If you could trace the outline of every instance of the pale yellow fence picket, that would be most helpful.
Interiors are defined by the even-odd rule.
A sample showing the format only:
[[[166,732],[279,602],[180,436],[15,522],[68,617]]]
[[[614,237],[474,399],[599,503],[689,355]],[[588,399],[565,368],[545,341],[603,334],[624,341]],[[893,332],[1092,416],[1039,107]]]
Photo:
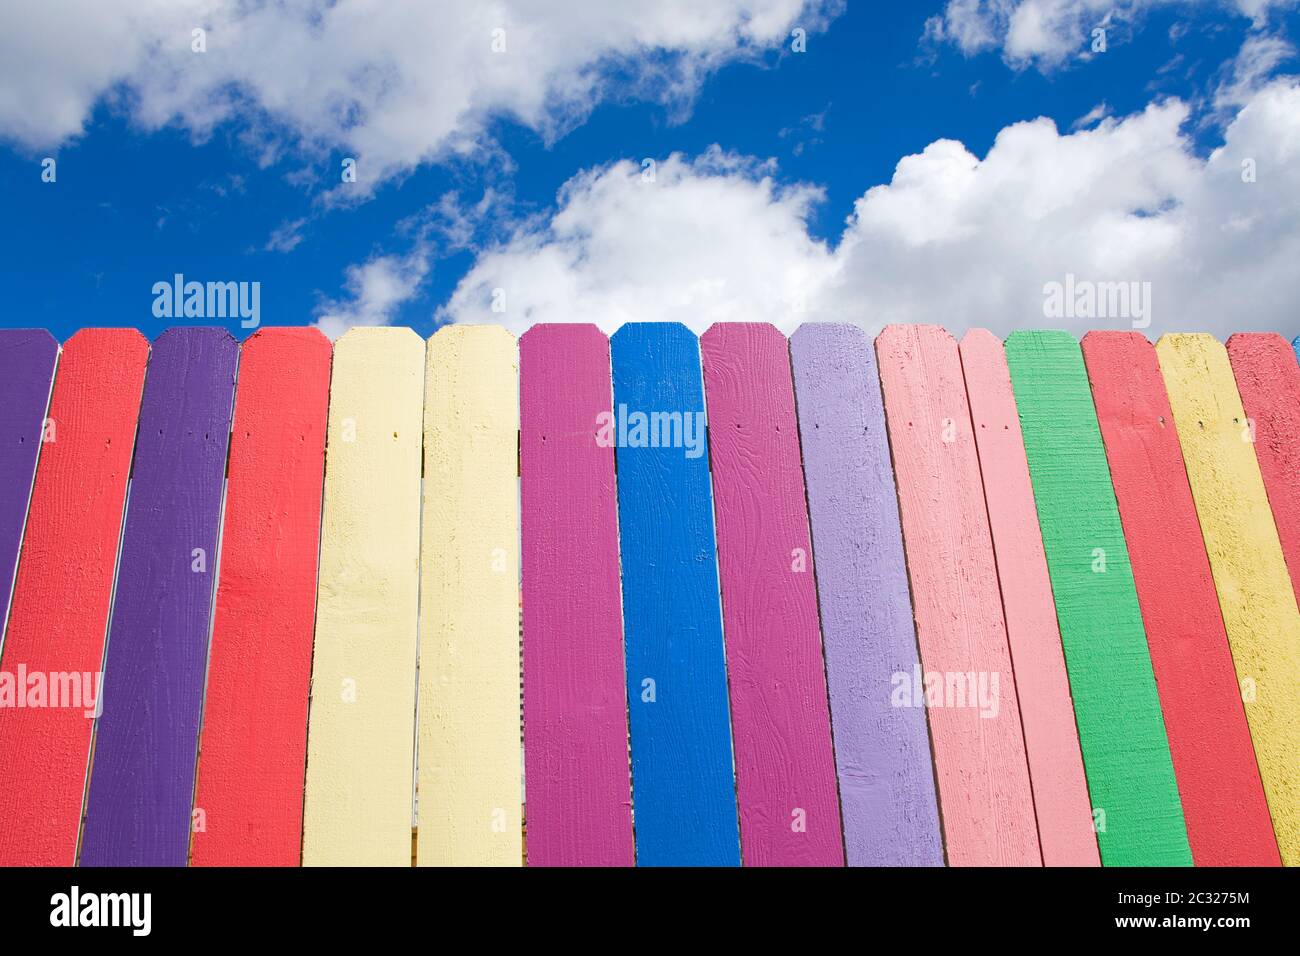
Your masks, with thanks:
[[[410,865],[419,571],[421,438],[423,396],[424,342],[408,328],[357,328],[336,343],[331,388],[305,795],[303,858],[304,865]]]
[[[512,335],[497,326],[449,326],[436,333],[428,342],[424,426],[425,478],[421,575],[418,864],[422,865],[522,865],[519,623],[518,346]]]

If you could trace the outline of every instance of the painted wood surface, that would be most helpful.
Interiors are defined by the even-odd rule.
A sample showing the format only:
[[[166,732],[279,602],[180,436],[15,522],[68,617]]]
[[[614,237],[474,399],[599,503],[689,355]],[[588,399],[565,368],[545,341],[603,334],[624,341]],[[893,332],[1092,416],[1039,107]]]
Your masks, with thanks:
[[[521,478],[526,837],[528,865],[631,865],[636,861],[632,827],[620,587],[614,449],[597,444],[599,416],[613,414],[608,339],[594,325],[544,324],[532,327],[520,340],[520,470]]]
[[[0,660],[0,672],[76,675],[73,695],[56,706],[21,708],[0,705],[0,861],[0,865],[70,866],[75,862],[88,760],[120,534],[149,346],[137,331],[95,329],[78,332],[63,347],[49,409],[53,430],[40,455],[7,634]]]
[[[721,589],[733,729],[743,862],[747,865],[844,865],[845,861],[805,491],[787,340],[771,324],[717,323],[700,338],[710,434]]]
[[[193,865],[248,866],[297,866],[301,855],[303,791],[325,445],[332,345],[318,330],[310,328],[267,328],[256,332],[242,344],[232,431],[220,565],[200,747],[192,857]]]
[[[1100,862],[1056,613],[1016,405],[1002,342],[985,329],[970,330],[961,340],[960,353],[993,541],[1044,864],[1050,866],[1098,866]]]
[[[1270,814],[1284,865],[1300,865],[1300,712],[1300,616],[1250,434],[1225,348],[1209,335],[1165,335],[1155,347],[1181,441],[1185,465],[1216,586]]]
[[[1079,344],[1066,332],[1015,332],[1006,340],[1005,351],[1015,394],[1054,597],[1103,865],[1191,865],[1192,859],[1131,568],[1097,418]]]
[[[1209,563],[1183,461],[1179,436],[1153,346],[1137,332],[1094,332],[1084,337],[1082,347],[1131,562],[1194,863],[1207,866],[1278,865],[1279,859]]]
[[[408,328],[353,328],[335,343],[329,411],[305,793],[303,865],[410,865],[413,794],[420,518],[420,487],[425,343]]]
[[[894,479],[874,350],[864,330],[847,324],[806,323],[789,339],[815,559],[829,697],[848,865],[943,865],[943,852],[925,708],[893,706],[894,674],[913,675],[919,662]]]
[[[611,339],[611,353],[616,421],[611,421],[604,439],[615,442],[635,832],[638,865],[740,865],[740,851],[725,662],[698,338],[679,323],[631,323],[623,326]],[[656,415],[677,417],[661,430]]]
[[[215,328],[176,328],[165,332],[154,342],[143,391],[133,470],[105,657],[101,715],[96,726],[80,859],[82,865],[185,865],[188,855],[198,739],[217,559],[225,466],[239,347],[226,330]]]
[[[60,346],[47,331],[27,329],[0,329],[0,643],[3,639],[37,462],[41,450],[46,414]]]
[[[1292,348],[1281,336],[1271,333],[1240,333],[1229,337],[1226,347],[1276,526],[1295,594],[1300,597],[1300,365]]]
[[[952,865],[1038,865],[1042,862],[1015,684],[1003,616],[996,566],[957,342],[938,326],[887,326],[875,340],[891,447],[893,451],[922,666],[896,688],[896,703],[927,704],[948,863]]]
[[[419,734],[419,865],[522,865],[523,857],[520,716],[520,641],[518,440],[519,351],[514,336],[497,326],[451,326],[438,330],[426,345]]]

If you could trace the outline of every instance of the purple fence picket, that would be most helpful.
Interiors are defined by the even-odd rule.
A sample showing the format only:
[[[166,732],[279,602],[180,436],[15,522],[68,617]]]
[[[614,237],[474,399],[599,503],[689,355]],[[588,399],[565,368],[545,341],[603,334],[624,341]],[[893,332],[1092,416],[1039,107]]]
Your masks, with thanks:
[[[0,637],[2,641],[33,481],[44,429],[45,418],[59,346],[52,336],[44,330],[12,329],[0,331]]]
[[[845,843],[849,865],[943,865],[943,854],[925,712],[920,708],[891,706],[894,674],[911,675],[919,663],[894,479],[874,350],[863,329],[844,324],[808,323],[795,332],[790,343],[815,559]]]
[[[592,324],[539,324],[520,337],[520,447],[526,826],[527,863],[531,866],[632,866],[635,862],[622,623],[614,448],[597,441],[603,416],[612,415],[612,390],[608,339]]]
[[[715,323],[701,338],[715,501],[715,517],[733,730],[743,864],[747,866],[843,866],[845,861],[810,536],[787,339],[768,323]]]
[[[224,329],[177,328],[163,333],[155,342],[146,377],[101,694],[102,713],[97,724],[81,852],[81,865],[185,865],[188,853],[198,733],[215,576],[224,469],[231,419],[238,345]]]

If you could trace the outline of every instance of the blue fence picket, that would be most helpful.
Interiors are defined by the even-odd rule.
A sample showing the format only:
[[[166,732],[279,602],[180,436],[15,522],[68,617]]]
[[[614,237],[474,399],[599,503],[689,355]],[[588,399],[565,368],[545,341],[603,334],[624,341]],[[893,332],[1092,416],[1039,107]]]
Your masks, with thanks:
[[[622,327],[611,339],[615,415],[603,434],[616,442],[617,477],[632,770],[638,863],[642,865],[739,865],[740,855],[709,465],[704,426],[704,402],[698,339],[680,324],[633,323]]]

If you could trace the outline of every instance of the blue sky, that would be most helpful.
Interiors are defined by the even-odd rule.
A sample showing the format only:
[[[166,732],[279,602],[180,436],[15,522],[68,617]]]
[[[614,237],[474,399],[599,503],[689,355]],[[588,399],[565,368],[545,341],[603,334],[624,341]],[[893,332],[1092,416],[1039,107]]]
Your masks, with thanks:
[[[1266,4],[1253,19],[1231,1],[1107,5],[1080,0],[1077,20],[1065,22],[1069,54],[1013,50],[1010,35],[965,44],[953,38],[958,22],[941,29],[946,5],[935,2],[815,4],[736,52],[723,41],[704,53],[670,96],[651,77],[678,64],[679,50],[635,42],[614,64],[593,51],[580,70],[604,74],[600,88],[563,107],[479,108],[463,123],[469,142],[452,155],[437,132],[427,134],[423,158],[390,157],[343,122],[336,131],[275,106],[273,85],[234,71],[195,93],[174,92],[175,74],[158,78],[149,52],[86,79],[56,111],[36,97],[0,110],[0,212],[8,226],[0,240],[0,293],[8,304],[7,326],[45,326],[61,338],[90,325],[135,326],[152,336],[174,321],[153,317],[151,286],[179,272],[192,280],[260,281],[262,324],[305,324],[336,311],[355,321],[407,323],[423,334],[449,319],[495,320],[470,302],[475,268],[524,277],[542,247],[567,262],[546,273],[551,287],[569,287],[556,273],[571,267],[587,304],[572,306],[540,280],[500,279],[529,304],[515,325],[609,302],[641,301],[645,318],[678,317],[650,300],[662,295],[700,318],[773,317],[741,296],[734,308],[680,291],[696,286],[736,288],[747,273],[713,261],[696,281],[669,270],[648,297],[643,276],[622,290],[580,272],[587,259],[621,261],[641,246],[596,248],[606,227],[556,242],[550,224],[565,202],[556,196],[573,177],[617,163],[681,154],[687,166],[668,187],[703,178],[719,190],[765,183],[773,216],[744,228],[795,231],[773,240],[778,259],[787,241],[809,258],[806,283],[820,304],[799,316],[839,318],[852,301],[887,318],[936,321],[955,329],[968,323],[1036,324],[1019,292],[968,290],[969,320],[950,300],[930,300],[925,275],[857,287],[844,275],[872,269],[872,261],[927,259],[937,285],[949,270],[983,283],[1002,263],[969,261],[983,230],[997,230],[1000,217],[961,211],[962,229],[918,239],[902,225],[887,239],[875,228],[863,262],[848,261],[846,220],[871,187],[889,188],[901,160],[950,139],[983,160],[1004,128],[1045,116],[1058,128],[1040,149],[1083,150],[1069,138],[1073,124],[1100,106],[1116,125],[1174,97],[1186,110],[1161,142],[1135,124],[1116,152],[1116,169],[1137,170],[1135,182],[1114,178],[1117,193],[1154,189],[1155,200],[1129,198],[1106,229],[1164,225],[1164,233],[1136,240],[1129,262],[1107,259],[1109,241],[1093,223],[1050,264],[995,284],[1029,289],[1066,271],[1137,281],[1153,276],[1166,301],[1198,301],[1186,278],[1160,257],[1204,257],[1233,218],[1195,180],[1216,180],[1208,160],[1253,98],[1276,94],[1282,124],[1294,116],[1292,40],[1300,25],[1294,4]],[[1282,221],[1227,252],[1221,286],[1240,285],[1254,243],[1285,247],[1297,237]],[[696,217],[683,232],[709,248],[729,244],[729,229],[708,219],[731,207],[704,202],[681,214]],[[399,264],[395,290],[370,303],[348,273],[374,262]],[[38,41],[59,23],[34,17],[19,29],[53,74],[72,53]],[[1259,302],[1295,302],[1296,284],[1282,270],[1251,264],[1249,283],[1271,282]],[[351,154],[385,173],[352,194],[338,192],[340,161]],[[209,51],[172,54],[214,58],[234,27],[209,10],[191,20],[208,24]],[[1114,176],[1088,161],[1078,189],[1105,195]],[[791,52],[788,25],[810,22],[806,53]],[[1090,24],[1106,24],[1107,50],[1089,56]],[[1262,151],[1293,133],[1248,130]],[[1062,235],[1062,223],[1033,219],[1044,244]],[[1284,314],[1266,310],[1260,322],[1292,335]],[[57,182],[41,182],[42,158],[57,159]],[[1026,160],[1026,197],[1044,175]],[[430,36],[427,57],[461,39]],[[160,36],[189,32],[157,17]],[[82,112],[78,128],[68,133],[65,109]],[[695,167],[714,145],[726,159]],[[1282,187],[1283,211],[1295,211],[1293,190]],[[0,55],[0,74],[23,67]],[[1186,246],[1168,253],[1170,228]],[[404,59],[386,62],[400,83]],[[61,117],[42,129],[42,109]],[[968,198],[986,186],[973,181],[964,186]],[[1245,64],[1250,45],[1268,48]],[[144,12],[133,31],[155,25]],[[1119,129],[1098,138],[1120,143]]]

